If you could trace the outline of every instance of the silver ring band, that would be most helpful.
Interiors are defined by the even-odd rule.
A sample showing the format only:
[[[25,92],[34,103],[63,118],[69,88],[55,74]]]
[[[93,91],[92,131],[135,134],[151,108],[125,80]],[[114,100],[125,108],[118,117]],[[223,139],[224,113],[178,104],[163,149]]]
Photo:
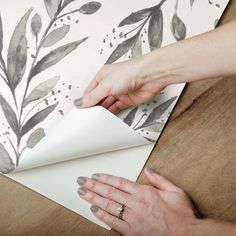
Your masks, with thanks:
[[[122,220],[123,220],[123,215],[126,207],[123,203],[122,205],[119,209],[119,213],[118,218]]]

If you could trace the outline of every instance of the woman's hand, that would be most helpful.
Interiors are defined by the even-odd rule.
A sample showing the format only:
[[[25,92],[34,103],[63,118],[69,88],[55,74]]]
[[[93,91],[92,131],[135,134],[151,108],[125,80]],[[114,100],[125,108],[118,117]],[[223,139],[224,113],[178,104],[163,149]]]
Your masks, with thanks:
[[[158,175],[150,168],[146,168],[145,173],[152,186],[142,185],[129,181],[125,179],[104,174],[94,174],[91,179],[84,177],[79,177],[78,180],[79,185],[81,186],[78,191],[80,197],[92,204],[91,210],[96,217],[111,227],[124,235],[133,236],[146,235],[144,236],[161,235],[183,235],[194,225],[200,221],[195,214],[195,210],[190,200],[184,192],[166,179]],[[123,204],[126,205],[123,216],[123,220],[119,219],[119,209]]]
[[[108,109],[113,113],[118,113],[122,110],[131,106],[139,105],[146,102],[150,101],[157,93],[164,89],[165,85],[160,83],[160,82],[151,78],[145,78],[145,68],[142,64],[143,58],[137,58],[132,60],[111,65],[105,65],[97,74],[86,90],[83,96],[83,99],[79,99],[75,101],[75,106],[83,108],[90,107],[98,104]]]

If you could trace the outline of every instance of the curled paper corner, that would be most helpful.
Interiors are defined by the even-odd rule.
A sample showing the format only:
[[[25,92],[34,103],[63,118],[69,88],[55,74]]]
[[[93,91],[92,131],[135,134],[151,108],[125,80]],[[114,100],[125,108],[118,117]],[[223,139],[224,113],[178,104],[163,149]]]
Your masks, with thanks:
[[[136,133],[136,132],[117,117],[102,107],[97,106],[92,108],[82,109],[74,108],[53,128],[51,130],[32,150],[22,157],[16,172],[47,165],[70,160],[108,152],[114,151],[150,144],[150,142]]]

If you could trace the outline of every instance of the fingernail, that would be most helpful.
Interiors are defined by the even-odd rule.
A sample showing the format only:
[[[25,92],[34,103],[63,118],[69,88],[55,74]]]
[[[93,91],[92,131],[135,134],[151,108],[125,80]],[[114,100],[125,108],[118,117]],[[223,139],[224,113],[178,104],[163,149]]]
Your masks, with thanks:
[[[74,106],[77,106],[75,107],[80,108],[83,104],[83,98],[82,97],[77,99],[74,101]]]
[[[88,180],[84,177],[80,177],[77,179],[77,183],[80,185],[84,185],[87,181]]]
[[[100,177],[99,174],[93,174],[91,177],[92,179],[97,181],[97,179],[98,181]]]
[[[99,208],[93,205],[93,206],[90,207],[90,210],[94,213],[98,212]]]
[[[88,192],[83,188],[79,188],[78,190],[78,194],[80,195],[84,195]]]
[[[151,173],[152,174],[157,172],[153,169],[149,167],[146,167],[147,172]]]

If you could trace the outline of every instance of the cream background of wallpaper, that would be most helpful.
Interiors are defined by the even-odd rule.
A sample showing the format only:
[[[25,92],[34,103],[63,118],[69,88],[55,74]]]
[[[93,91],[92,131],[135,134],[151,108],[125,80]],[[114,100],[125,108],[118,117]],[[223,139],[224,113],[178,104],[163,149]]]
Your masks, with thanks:
[[[90,35],[89,40],[83,44],[74,52],[57,65],[39,75],[37,80],[32,83],[31,88],[38,84],[39,80],[52,77],[59,74],[61,78],[60,84],[64,82],[80,88],[71,90],[70,95],[71,100],[64,99],[65,91],[58,97],[60,104],[57,110],[62,109],[66,115],[63,120],[59,113],[53,113],[43,125],[47,134],[47,139],[53,142],[43,141],[32,152],[28,151],[22,159],[22,168],[40,167],[13,173],[7,176],[68,208],[94,222],[104,227],[109,228],[94,217],[89,210],[89,204],[79,199],[77,192],[78,186],[76,182],[78,176],[89,176],[94,173],[103,172],[121,176],[135,181],[143,167],[154,145],[147,142],[129,127],[105,110],[98,107],[80,111],[76,110],[70,111],[73,107],[73,99],[81,96],[84,90],[97,71],[105,62],[114,48],[105,48],[103,56],[99,53],[102,46],[102,41],[106,34],[110,34],[123,18],[129,15],[131,11],[135,11],[155,5],[159,1],[112,0],[100,1],[103,5],[99,12],[92,16],[83,16],[79,15],[72,16],[73,20],[80,18],[80,24],[72,24],[69,35],[61,44],[79,39]],[[179,7],[178,14],[186,24],[188,37],[213,29],[215,20],[220,17],[228,1],[220,1],[220,8],[211,5],[206,1],[196,0],[192,11],[188,1],[179,0]],[[4,27],[4,44],[6,45],[18,20],[28,10],[30,6],[34,6],[34,13],[38,12],[42,17],[44,26],[49,20],[42,1],[25,0],[16,8],[16,0],[9,0],[0,2]],[[78,150],[75,144],[73,154],[69,145],[58,144],[54,154],[54,161],[50,155],[43,155],[42,159],[31,162],[30,155],[41,156],[44,152],[49,153],[50,148],[55,144],[53,137],[63,133],[65,127],[73,129],[72,123],[77,124],[78,135],[71,140],[78,139]],[[174,0],[167,0],[162,9],[164,16],[164,41],[163,46],[175,42],[169,27],[173,12]],[[168,87],[164,94],[164,100],[176,95],[180,96],[184,84]],[[114,129],[109,129],[106,138],[102,136],[108,123],[113,125]],[[80,6],[87,1],[75,1],[73,8]],[[4,86],[0,84],[2,93],[7,97],[7,92]],[[70,157],[81,156],[81,159],[68,160]],[[79,126],[79,119],[83,120],[85,125]],[[5,119],[1,111],[0,116],[1,120]],[[79,147],[81,138],[84,147]],[[23,94],[20,87],[17,94]],[[63,141],[68,142],[70,135]],[[170,112],[175,104],[169,108]],[[62,123],[67,119],[71,121]],[[84,129],[87,125],[88,129]]]

